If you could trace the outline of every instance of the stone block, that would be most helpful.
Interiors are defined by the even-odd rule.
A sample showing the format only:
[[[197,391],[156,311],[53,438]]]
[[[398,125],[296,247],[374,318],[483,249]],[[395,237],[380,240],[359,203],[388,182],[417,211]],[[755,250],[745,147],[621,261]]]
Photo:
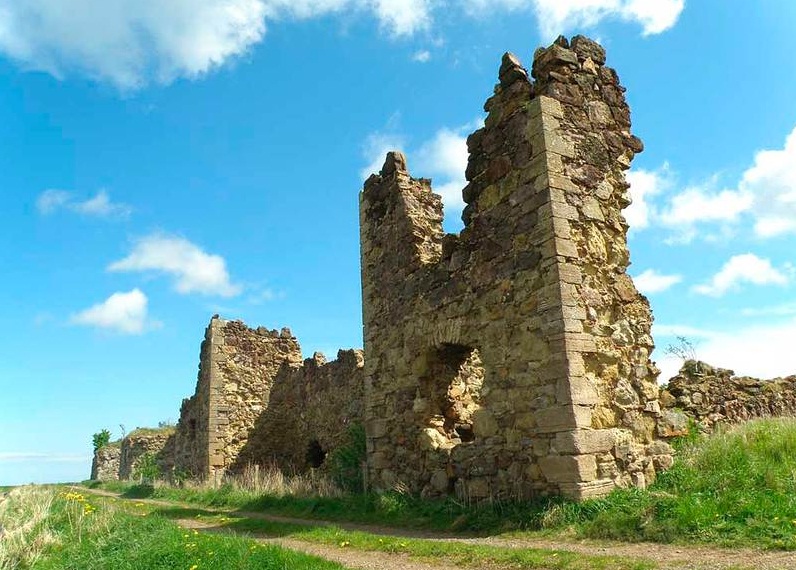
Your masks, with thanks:
[[[584,406],[588,406],[595,405],[599,400],[599,395],[596,389],[593,385],[586,377],[580,376],[574,376],[571,371],[567,377],[558,380],[556,388],[556,399],[559,404],[574,404]]]
[[[556,405],[537,411],[535,416],[538,433],[546,433],[562,431],[580,428],[587,428],[591,426],[591,411],[588,406],[570,405]]]
[[[603,497],[613,491],[616,487],[614,483],[611,479],[599,479],[595,481],[571,483],[563,483],[559,485],[559,489],[562,495],[573,500],[579,501]]]
[[[547,480],[552,483],[573,483],[593,481],[597,476],[597,464],[594,455],[581,455],[579,456],[550,456],[544,457],[539,460],[539,465],[542,473]]]
[[[665,410],[659,418],[657,424],[657,432],[658,436],[668,438],[686,435],[688,434],[688,418],[684,413],[677,410]]]
[[[612,450],[616,442],[616,434],[614,430],[610,429],[594,430],[583,429],[581,430],[573,430],[565,432],[557,432],[555,439],[555,447],[556,451],[562,454],[569,454],[573,455],[605,453]]]

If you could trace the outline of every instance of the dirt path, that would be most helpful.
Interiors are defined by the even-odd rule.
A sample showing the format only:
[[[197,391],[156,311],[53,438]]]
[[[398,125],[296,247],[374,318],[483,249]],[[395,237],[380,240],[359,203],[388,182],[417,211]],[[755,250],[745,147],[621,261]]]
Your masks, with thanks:
[[[251,533],[252,538],[260,543],[280,546],[292,550],[319,557],[342,564],[346,568],[368,570],[461,570],[461,567],[442,564],[423,563],[412,559],[406,554],[393,554],[378,552],[362,551],[308,542],[290,538],[271,538]],[[229,530],[217,527],[207,522],[190,519],[181,519],[173,521],[184,528],[224,534],[230,534]]]
[[[382,526],[353,523],[312,520],[272,515],[261,512],[247,512],[199,507],[183,503],[150,499],[139,499],[139,501],[162,506],[198,508],[221,513],[233,513],[237,517],[256,519],[307,526],[333,526],[348,530],[402,537],[519,549],[544,549],[566,551],[591,555],[613,556],[652,561],[664,569],[701,570],[796,570],[796,552],[768,551],[749,549],[732,549],[703,546],[585,540],[579,540],[569,537],[541,538],[529,537],[507,538],[498,536],[470,538],[435,532],[391,528]],[[318,549],[318,555],[354,568],[365,568],[413,570],[449,568],[459,568],[449,566],[433,565],[417,562],[404,555],[356,551],[312,543],[292,538],[269,539],[257,537],[261,540],[283,545],[292,549],[313,553],[311,549]],[[377,565],[361,566],[332,557],[333,553],[361,558],[363,563],[370,561]],[[96,490],[88,491],[100,495],[120,498],[119,494]],[[384,557],[382,564],[392,561],[396,565],[378,565],[377,557]]]

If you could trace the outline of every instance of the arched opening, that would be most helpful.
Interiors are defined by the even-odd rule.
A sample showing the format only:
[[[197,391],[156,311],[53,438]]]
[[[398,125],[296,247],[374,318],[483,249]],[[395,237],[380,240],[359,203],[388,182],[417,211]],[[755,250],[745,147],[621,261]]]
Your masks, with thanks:
[[[305,458],[308,465],[313,468],[317,468],[321,467],[326,458],[327,452],[322,447],[317,439],[314,439],[309,442],[306,453]]]
[[[452,447],[460,444],[473,442],[475,438],[473,427],[473,415],[480,407],[480,394],[484,377],[484,369],[478,350],[464,345],[446,343],[432,350],[427,361],[427,372],[420,380],[421,409],[425,412],[423,426],[433,428],[448,441],[441,447]]]

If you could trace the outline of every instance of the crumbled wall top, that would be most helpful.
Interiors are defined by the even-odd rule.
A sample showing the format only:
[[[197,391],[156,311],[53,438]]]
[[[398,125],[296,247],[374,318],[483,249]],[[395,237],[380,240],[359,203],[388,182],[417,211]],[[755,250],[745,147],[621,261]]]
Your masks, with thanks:
[[[429,180],[410,177],[403,154],[389,153],[380,174],[369,177],[360,196],[361,244],[367,417],[369,421],[369,468],[376,487],[387,488],[399,484],[428,495],[456,492],[476,497],[563,493],[576,497],[598,496],[617,485],[645,485],[654,478],[656,465],[666,465],[667,446],[653,446],[660,409],[655,368],[649,358],[652,348],[650,307],[628,276],[627,224],[620,211],[630,203],[624,172],[643,145],[630,131],[630,112],[616,73],[605,65],[605,52],[597,43],[577,35],[571,42],[561,37],[549,48],[537,50],[530,76],[513,54],[504,55],[493,95],[485,103],[486,123],[467,139],[469,158],[466,174],[464,228],[457,236],[442,232],[442,205]]]

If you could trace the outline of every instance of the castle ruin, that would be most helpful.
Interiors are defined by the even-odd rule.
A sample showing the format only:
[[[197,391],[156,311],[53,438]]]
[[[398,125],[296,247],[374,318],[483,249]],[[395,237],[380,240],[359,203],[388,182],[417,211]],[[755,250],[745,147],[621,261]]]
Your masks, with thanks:
[[[536,51],[530,75],[513,54],[504,55],[493,96],[487,100],[485,125],[468,137],[469,160],[466,173],[464,229],[457,235],[442,232],[442,198],[432,192],[430,180],[410,176],[404,155],[391,151],[381,170],[366,181],[360,199],[364,351],[342,351],[328,364],[320,354],[305,360],[290,330],[249,329],[240,322],[213,318],[203,341],[195,395],[183,402],[177,429],[155,448],[162,469],[182,469],[199,479],[216,479],[250,464],[273,464],[283,469],[302,470],[322,466],[326,454],[340,445],[349,426],[364,424],[367,442],[366,479],[374,490],[402,489],[429,497],[455,494],[477,500],[489,498],[521,499],[558,493],[578,500],[603,495],[616,487],[645,486],[673,462],[668,438],[685,433],[684,415],[666,407],[704,401],[682,387],[661,400],[652,353],[651,309],[628,275],[627,224],[621,212],[630,202],[624,171],[644,145],[631,132],[630,111],[616,72],[605,64],[605,49],[580,35]],[[92,474],[130,473],[137,454],[98,452]],[[767,405],[766,409],[792,409],[790,396]]]

